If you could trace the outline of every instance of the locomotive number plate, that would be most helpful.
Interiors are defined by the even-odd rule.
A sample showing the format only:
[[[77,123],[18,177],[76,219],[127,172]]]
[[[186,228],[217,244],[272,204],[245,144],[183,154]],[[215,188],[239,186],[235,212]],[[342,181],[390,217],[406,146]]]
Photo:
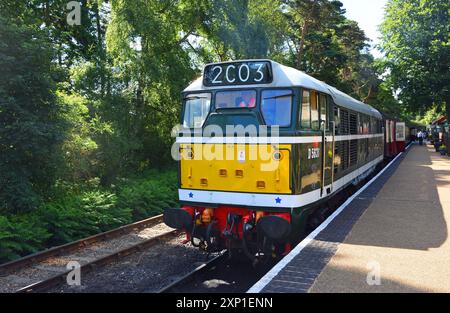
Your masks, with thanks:
[[[314,159],[319,158],[320,154],[320,148],[308,148],[308,159]]]

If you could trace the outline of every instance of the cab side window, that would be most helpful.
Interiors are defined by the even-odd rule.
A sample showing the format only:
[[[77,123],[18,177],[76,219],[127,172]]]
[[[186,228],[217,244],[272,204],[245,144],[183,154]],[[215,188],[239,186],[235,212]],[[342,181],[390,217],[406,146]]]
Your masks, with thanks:
[[[340,108],[336,106],[334,106],[334,116],[335,130],[334,130],[336,135],[339,135],[340,133],[340,120],[341,122],[340,113]]]
[[[302,93],[301,114],[300,120],[300,124],[301,128],[307,128],[307,129],[311,128],[311,106],[310,102],[311,94],[309,90],[303,90]]]
[[[327,116],[327,100],[325,95],[324,94],[320,94],[319,100],[320,108],[320,118],[321,122],[324,122],[325,128],[326,129],[328,129]]]
[[[266,125],[272,126],[276,125],[282,127],[286,127],[290,126],[291,122],[291,113],[293,97],[293,94],[291,90],[264,90],[262,92],[261,111],[263,115]]]
[[[310,97],[311,105],[311,128],[314,130],[319,130],[320,128],[319,115],[319,104],[318,93],[314,91],[311,91]]]

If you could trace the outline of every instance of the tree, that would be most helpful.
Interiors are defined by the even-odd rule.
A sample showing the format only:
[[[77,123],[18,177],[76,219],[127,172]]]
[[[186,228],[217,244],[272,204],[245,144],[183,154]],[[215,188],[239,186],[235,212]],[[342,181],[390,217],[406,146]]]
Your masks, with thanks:
[[[134,162],[135,170],[142,167],[138,164],[149,164],[155,168],[171,160],[169,147],[171,143],[170,130],[177,123],[181,106],[181,92],[197,73],[191,64],[190,51],[186,46],[189,37],[197,31],[203,19],[205,1],[182,0],[176,1],[142,1],[129,1],[117,0],[111,2],[111,17],[106,34],[107,52],[112,61],[115,77],[121,83],[116,85],[113,97],[107,98],[99,108],[99,112],[103,120],[111,123],[114,127],[114,137],[108,138],[100,135],[100,149],[111,147],[117,148],[120,154],[110,151],[102,156],[114,156]],[[125,162],[111,162],[106,159],[101,161],[106,167],[101,181],[107,186],[120,169],[117,165]]]
[[[283,0],[284,4],[283,11],[289,26],[286,30],[287,35],[286,46],[290,48],[285,62],[299,69],[364,101],[373,96],[372,91],[379,82],[373,69],[373,58],[365,51],[368,39],[355,21],[348,20],[344,15],[345,11],[342,7],[342,3],[338,1],[318,0]]]
[[[386,55],[387,65],[395,90],[398,90],[398,97],[409,110],[423,114],[428,109],[445,102],[447,117],[450,117],[450,59],[449,22],[450,2],[438,0],[390,0],[386,7],[384,20],[381,27],[382,37],[382,47]],[[450,145],[447,144],[448,151],[450,154]]]
[[[200,35],[207,38],[207,44],[212,46],[211,53],[217,57],[220,61],[231,59],[267,58],[269,54],[278,50],[282,46],[285,35],[286,24],[281,11],[281,1],[255,0],[213,0],[205,5],[205,18],[202,22],[200,30]]]
[[[43,195],[47,193],[49,187],[54,183],[61,160],[60,146],[64,138],[65,124],[61,117],[62,107],[58,102],[54,93],[56,86],[52,77],[53,71],[51,48],[42,33],[26,26],[13,24],[10,20],[0,16],[0,67],[2,71],[2,78],[0,84],[0,212],[7,212],[11,213],[31,210],[37,207]]]

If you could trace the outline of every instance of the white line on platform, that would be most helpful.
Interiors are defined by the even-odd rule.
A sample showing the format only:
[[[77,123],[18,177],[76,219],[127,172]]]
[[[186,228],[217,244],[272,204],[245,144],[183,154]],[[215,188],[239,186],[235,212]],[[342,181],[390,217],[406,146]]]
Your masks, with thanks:
[[[287,255],[281,260],[267,273],[254,285],[246,293],[259,293],[267,284],[271,282],[273,278],[303,250],[312,240],[334,220],[355,198],[367,188],[380,176],[404,153],[400,152],[385,168],[383,168],[380,172],[348,199],[331,215],[320,225],[304,239]],[[407,150],[411,144],[406,148]]]

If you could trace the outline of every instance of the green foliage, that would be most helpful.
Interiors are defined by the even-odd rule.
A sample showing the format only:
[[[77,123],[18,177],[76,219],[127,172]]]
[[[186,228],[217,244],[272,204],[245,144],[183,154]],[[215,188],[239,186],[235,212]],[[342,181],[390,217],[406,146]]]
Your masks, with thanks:
[[[113,228],[131,222],[131,210],[120,208],[116,206],[117,198],[115,194],[104,191],[87,191],[80,194],[66,196],[56,201],[49,203],[42,207],[39,213],[42,219],[48,222],[48,230],[52,235],[49,241],[52,245],[64,243]]]
[[[419,124],[424,125],[428,125],[432,123],[434,121],[441,117],[445,114],[445,108],[441,105],[433,105],[426,113],[422,115],[422,114],[417,115],[413,118],[411,119],[413,120]]]
[[[449,26],[450,2],[438,0],[390,0],[386,7],[384,20],[381,29],[383,37],[382,45],[387,57],[387,67],[390,71],[394,89],[399,90],[399,97],[410,111],[424,114],[433,104],[438,105],[446,101],[448,113],[450,110],[450,80],[449,61],[450,53]]]
[[[289,23],[289,27],[285,30],[288,35],[287,43],[289,50],[287,57],[288,63],[337,88],[362,100],[366,100],[370,95],[371,88],[377,85],[377,79],[372,67],[373,58],[362,50],[367,47],[367,38],[356,22],[347,19],[344,15],[341,2],[337,1],[319,0],[297,1],[285,0],[285,16]]]
[[[133,211],[133,219],[137,220],[148,216],[161,214],[165,208],[175,207],[178,206],[177,199],[177,185],[178,187],[177,175],[174,171],[163,174],[159,174],[153,171],[149,174],[147,174],[151,179],[139,179],[121,183],[125,185],[118,190],[118,206],[125,208],[128,208]]]
[[[66,139],[62,146],[65,168],[64,176],[67,181],[76,182],[89,179],[95,177],[95,169],[96,161],[95,154],[98,150],[98,145],[93,139],[93,135],[99,130],[95,123],[91,117],[89,111],[89,107],[95,106],[95,102],[87,100],[86,98],[74,93],[68,94],[60,90],[57,94],[60,102],[65,106],[66,110],[62,116],[70,127],[66,134]]]
[[[162,213],[163,209],[177,206],[177,173],[173,169],[160,172],[152,170],[138,177],[124,178],[120,180],[117,186],[108,190],[99,187],[98,182],[92,181],[77,188],[64,188],[60,186],[61,195],[55,195],[53,200],[48,202],[33,212],[18,215],[0,216],[0,262],[14,259],[21,256],[41,250],[46,247],[62,244],[115,228],[126,224]]]
[[[47,229],[44,221],[42,221],[34,212],[22,215],[8,217],[4,216],[0,216],[0,262],[17,258],[23,255],[39,251],[45,247],[44,242],[51,236]]]
[[[65,124],[61,116],[63,110],[54,93],[56,86],[52,77],[52,51],[42,33],[27,26],[17,25],[0,16],[0,67],[2,71],[2,78],[0,84],[0,213],[15,213],[29,211],[37,207],[48,189],[55,181],[58,168],[62,163],[60,147],[65,135]]]
[[[206,16],[207,18],[203,24],[202,29],[207,37],[210,44],[220,60],[232,59],[261,58],[267,57],[272,44],[270,39],[277,39],[269,32],[273,30],[269,25],[278,14],[279,18],[281,13],[273,1],[269,6],[267,1],[262,0],[254,1],[249,1],[235,0],[225,1],[215,0],[208,3]]]

